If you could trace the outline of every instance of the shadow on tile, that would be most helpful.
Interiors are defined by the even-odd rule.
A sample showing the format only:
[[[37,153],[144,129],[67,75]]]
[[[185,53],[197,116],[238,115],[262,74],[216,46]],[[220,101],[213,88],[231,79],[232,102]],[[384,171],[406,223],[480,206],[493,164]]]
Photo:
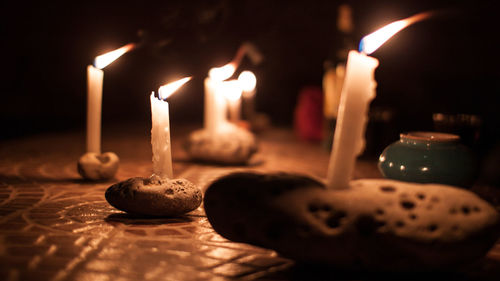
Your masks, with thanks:
[[[45,177],[41,175],[17,176],[0,174],[0,182],[6,184],[10,185],[23,184],[38,184],[42,183],[61,184],[79,184],[83,185],[95,183],[101,183],[110,182],[116,181],[116,179],[112,179],[104,181],[91,181],[80,178],[74,177],[65,177],[59,178]]]
[[[122,213],[115,213],[108,215],[105,219],[106,222],[114,225],[118,224],[129,225],[157,225],[185,223],[190,223],[194,221],[194,219],[188,216],[168,217],[157,217],[138,215],[134,214]]]
[[[497,280],[500,275],[500,262],[489,258],[486,258],[473,265],[465,267],[461,267],[455,271],[429,271],[425,272],[417,271],[391,272],[383,272],[356,270],[350,270],[340,269],[325,265],[298,263],[281,271],[277,271],[261,277],[259,280],[305,280],[309,281],[330,280],[423,280],[445,280],[468,281],[476,280],[489,281]]]

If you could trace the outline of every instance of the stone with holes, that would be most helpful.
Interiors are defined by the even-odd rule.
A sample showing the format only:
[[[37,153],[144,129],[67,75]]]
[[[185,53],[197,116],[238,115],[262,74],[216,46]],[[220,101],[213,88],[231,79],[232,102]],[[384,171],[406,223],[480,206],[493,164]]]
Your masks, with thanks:
[[[81,156],[78,161],[77,165],[77,169],[79,173],[83,178],[91,180],[105,180],[113,178],[117,171],[119,166],[119,158],[116,154],[112,152],[108,152],[100,154],[92,152],[88,152]]]
[[[416,184],[383,179],[353,181],[349,190],[327,190],[321,182],[303,176],[282,174],[270,174],[236,173],[221,178],[211,184],[205,194],[204,205],[209,221],[217,232],[228,239],[273,249],[286,256],[300,261],[324,263],[348,269],[363,268],[373,270],[430,270],[451,268],[475,261],[486,253],[498,238],[499,230],[499,215],[490,205],[469,191],[448,186],[432,184]]]
[[[106,191],[105,196],[108,203],[120,210],[133,214],[156,216],[178,216],[194,210],[201,204],[202,198],[202,194],[200,189],[192,183],[185,179],[167,179],[154,175],[149,178],[142,178],[138,177],[129,179],[115,184],[109,187]]]
[[[257,145],[255,137],[251,132],[233,125],[229,125],[212,137],[208,130],[198,130],[191,133],[184,145],[184,147],[187,153],[192,159],[200,161],[224,164],[247,164],[250,159],[257,150]]]

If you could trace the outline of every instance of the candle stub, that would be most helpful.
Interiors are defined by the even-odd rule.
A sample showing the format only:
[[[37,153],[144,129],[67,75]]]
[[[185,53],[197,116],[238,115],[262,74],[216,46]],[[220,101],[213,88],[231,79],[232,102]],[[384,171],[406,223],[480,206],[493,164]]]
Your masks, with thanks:
[[[178,89],[190,80],[192,77],[186,77],[162,86],[158,90],[158,97],[155,97],[154,91],[150,96],[152,122],[151,137],[152,151],[153,173],[161,177],[173,178],[172,159],[170,132],[169,103],[164,100],[174,93]]]
[[[151,135],[153,171],[154,174],[170,178],[173,178],[170,132],[169,109],[168,102],[160,100],[151,94],[150,98],[151,104],[152,124]]]

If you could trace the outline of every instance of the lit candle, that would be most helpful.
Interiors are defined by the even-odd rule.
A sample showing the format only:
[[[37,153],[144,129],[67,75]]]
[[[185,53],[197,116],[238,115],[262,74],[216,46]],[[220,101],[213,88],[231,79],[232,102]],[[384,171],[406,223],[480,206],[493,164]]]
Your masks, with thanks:
[[[205,92],[204,127],[213,137],[221,128],[226,121],[226,102],[223,95],[218,91],[224,80],[225,80],[232,76],[236,68],[235,63],[230,63],[222,67],[212,68],[209,72],[209,76],[204,80]]]
[[[239,80],[231,80],[227,81],[224,81],[218,85],[217,89],[217,93],[219,93],[225,97],[227,101],[229,112],[229,120],[234,123],[238,122],[240,120],[241,102],[242,89]]]
[[[251,121],[253,119],[255,112],[254,98],[256,93],[256,78],[252,71],[244,71],[239,75],[238,80],[240,83],[243,93],[242,92],[243,104],[243,113],[246,119]]]
[[[367,56],[376,50],[386,41],[399,31],[413,23],[428,17],[429,14],[419,14],[409,18],[391,23],[372,33],[363,38],[360,44],[360,49],[361,53],[353,50],[349,52],[344,83],[342,90],[336,127],[333,141],[333,145],[327,175],[327,187],[336,189],[348,188],[352,175],[355,164],[356,158],[364,149],[365,142],[364,135],[368,117],[369,105],[371,101],[376,95],[375,89],[376,85],[374,78],[374,72],[379,63],[377,59]]]
[[[89,65],[87,68],[87,137],[86,148],[87,152],[93,152],[99,154],[101,153],[101,119],[102,97],[103,73],[102,69],[121,56],[133,48],[135,44],[128,44],[118,49],[96,57],[93,65]]]
[[[174,92],[191,79],[191,77],[186,77],[160,87],[158,91],[158,98],[152,93],[150,97],[151,107],[152,121],[151,140],[153,156],[152,160],[153,162],[153,173],[161,177],[173,178],[171,147],[170,137],[169,106],[165,99],[172,95]]]

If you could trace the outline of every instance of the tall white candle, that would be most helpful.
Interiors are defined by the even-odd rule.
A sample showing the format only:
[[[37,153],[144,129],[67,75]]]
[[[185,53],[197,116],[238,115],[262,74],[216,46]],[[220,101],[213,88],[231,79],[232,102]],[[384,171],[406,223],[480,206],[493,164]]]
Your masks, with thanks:
[[[327,181],[330,188],[348,188],[356,158],[364,150],[364,133],[368,117],[369,104],[376,94],[375,92],[376,82],[373,76],[375,68],[378,66],[378,60],[355,51],[350,51],[349,53],[345,79],[340,101],[338,118],[335,131],[331,156],[329,164]]]
[[[94,65],[89,65],[87,68],[87,131],[86,148],[87,152],[101,153],[101,121],[102,99],[103,73],[102,69],[127,52],[134,48],[134,44],[128,44],[120,48],[102,55],[95,57]]]
[[[327,175],[327,187],[340,189],[349,187],[349,182],[352,176],[356,158],[364,149],[365,141],[364,136],[366,125],[368,118],[369,104],[376,95],[375,89],[376,85],[374,78],[374,72],[378,64],[378,60],[369,56],[365,55],[373,52],[399,31],[411,24],[429,17],[429,13],[422,13],[387,25],[363,38],[360,44],[360,49],[363,53],[350,50],[347,63],[344,83],[341,94],[338,116]]]
[[[87,66],[87,128],[86,151],[101,154],[101,119],[102,97],[103,71],[91,65]]]
[[[165,99],[174,93],[180,87],[191,79],[191,77],[187,77],[163,86],[159,89],[158,94],[159,98],[155,97],[154,92],[150,96],[152,120],[151,139],[153,158],[152,156],[153,168],[153,173],[162,177],[173,178],[171,143],[170,136],[169,106]]]

